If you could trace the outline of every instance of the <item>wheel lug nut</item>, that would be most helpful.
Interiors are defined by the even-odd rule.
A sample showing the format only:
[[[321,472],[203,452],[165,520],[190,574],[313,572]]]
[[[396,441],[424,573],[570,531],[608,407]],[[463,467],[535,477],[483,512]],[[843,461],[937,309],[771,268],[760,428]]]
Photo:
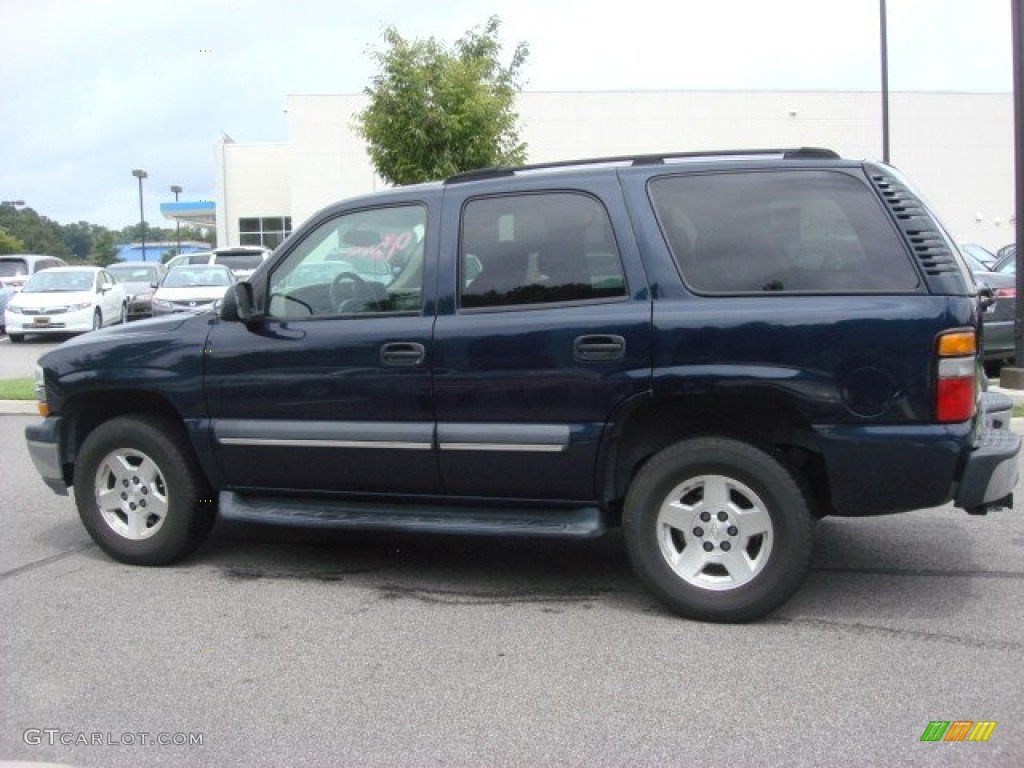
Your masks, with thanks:
[[[710,552],[714,550],[714,545],[710,542],[706,542],[703,544],[703,548],[706,552]]]
[[[726,512],[724,511],[719,511],[717,515],[718,520],[723,522],[727,520],[728,516]]]
[[[704,529],[698,526],[693,529],[693,534],[698,538],[702,538],[704,535]]]
[[[124,479],[122,482],[122,483],[124,487],[128,487],[129,485],[129,481],[128,479]]]
[[[138,477],[133,477],[132,481],[135,485],[139,485],[140,483],[140,481]]]
[[[730,544],[727,540],[726,542],[722,542],[720,546],[721,546],[722,551],[728,552],[731,548]]]
[[[142,494],[148,494],[148,487],[143,486],[141,490]]]
[[[130,503],[129,506],[130,510],[134,511],[137,509],[137,505],[133,502],[134,503]]]
[[[709,512],[705,511],[706,512],[701,513],[700,518],[703,522],[708,522],[711,520],[711,516]]]
[[[139,502],[139,506],[143,508],[145,508],[147,505],[145,500],[140,500]]]
[[[738,533],[738,528],[735,526],[730,526],[727,530],[728,535],[732,536],[736,536]]]
[[[128,494],[126,493],[122,493],[121,495],[121,499],[125,501],[129,500],[128,499]]]

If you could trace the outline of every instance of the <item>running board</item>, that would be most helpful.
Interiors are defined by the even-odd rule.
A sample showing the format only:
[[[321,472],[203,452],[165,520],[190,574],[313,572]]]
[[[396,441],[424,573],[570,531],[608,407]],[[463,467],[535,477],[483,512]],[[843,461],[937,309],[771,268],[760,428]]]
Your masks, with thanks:
[[[591,538],[603,534],[606,528],[603,516],[598,508],[547,509],[504,507],[473,507],[421,505],[393,506],[377,503],[286,497],[245,496],[232,492],[219,492],[219,514],[225,520],[260,523],[295,527],[389,531],[405,531],[467,535],[486,535],[573,538]]]

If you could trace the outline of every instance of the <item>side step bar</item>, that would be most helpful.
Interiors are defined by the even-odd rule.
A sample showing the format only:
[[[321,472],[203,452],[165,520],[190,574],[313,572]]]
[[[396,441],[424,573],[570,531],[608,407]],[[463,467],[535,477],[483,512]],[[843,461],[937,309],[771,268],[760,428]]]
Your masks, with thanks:
[[[245,496],[232,492],[219,492],[219,516],[227,520],[297,527],[483,535],[574,538],[591,538],[604,534],[606,527],[602,513],[595,507],[543,510],[519,508],[412,505],[392,507],[379,503],[284,497]]]

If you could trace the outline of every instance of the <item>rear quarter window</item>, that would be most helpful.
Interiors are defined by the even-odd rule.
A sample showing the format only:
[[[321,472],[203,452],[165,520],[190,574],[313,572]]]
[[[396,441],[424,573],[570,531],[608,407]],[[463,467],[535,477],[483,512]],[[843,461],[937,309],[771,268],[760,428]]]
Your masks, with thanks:
[[[658,177],[650,182],[649,193],[663,234],[685,283],[697,293],[766,293],[789,292],[841,293],[915,291],[921,283],[902,241],[874,193],[867,185],[842,172],[808,170],[804,171],[775,171]]]

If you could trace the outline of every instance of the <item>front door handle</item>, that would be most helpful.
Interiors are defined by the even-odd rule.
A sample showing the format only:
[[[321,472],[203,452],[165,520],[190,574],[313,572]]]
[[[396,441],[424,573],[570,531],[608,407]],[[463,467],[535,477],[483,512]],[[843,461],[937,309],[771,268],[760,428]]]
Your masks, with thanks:
[[[623,337],[616,335],[588,335],[577,337],[574,341],[574,357],[577,362],[600,362],[620,360],[625,356],[626,343]]]
[[[425,359],[425,346],[415,342],[391,342],[383,345],[380,350],[380,360],[382,365],[390,367],[412,367],[422,364]]]

